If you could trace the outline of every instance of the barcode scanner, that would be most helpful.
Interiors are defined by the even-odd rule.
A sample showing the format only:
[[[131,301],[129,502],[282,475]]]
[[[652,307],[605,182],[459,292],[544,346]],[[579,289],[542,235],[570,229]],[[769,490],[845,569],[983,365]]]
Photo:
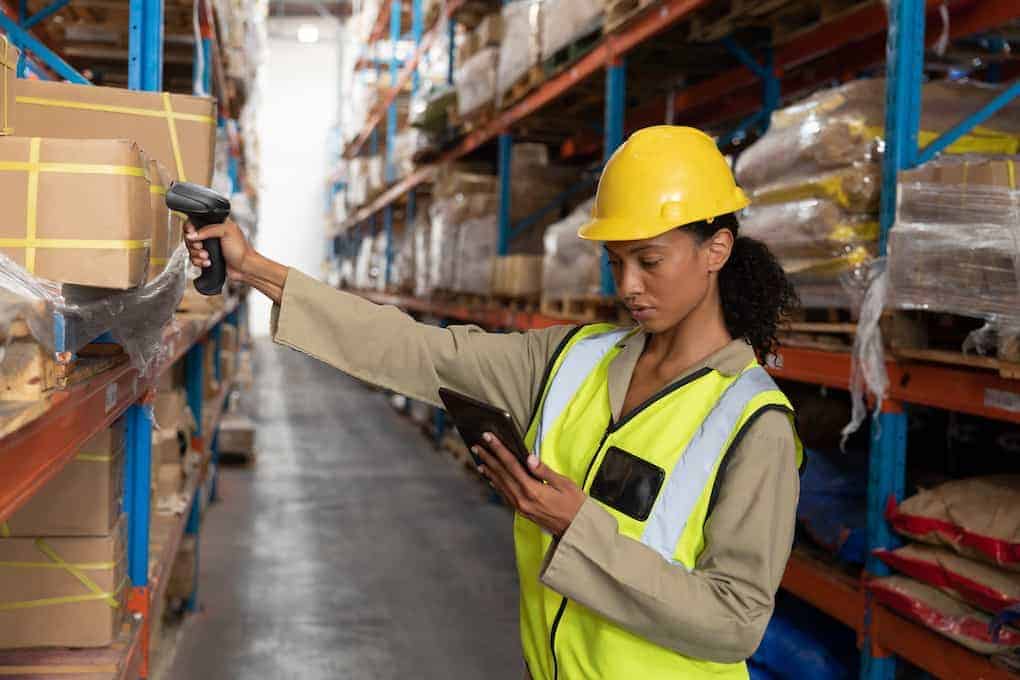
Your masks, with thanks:
[[[187,182],[176,182],[171,185],[165,196],[167,206],[170,210],[187,215],[190,222],[198,229],[206,226],[225,222],[231,211],[230,201],[221,194],[201,185]],[[223,257],[219,238],[203,239],[203,249],[208,252],[211,266],[202,268],[202,273],[194,282],[196,290],[207,296],[220,294],[226,278],[226,264]]]

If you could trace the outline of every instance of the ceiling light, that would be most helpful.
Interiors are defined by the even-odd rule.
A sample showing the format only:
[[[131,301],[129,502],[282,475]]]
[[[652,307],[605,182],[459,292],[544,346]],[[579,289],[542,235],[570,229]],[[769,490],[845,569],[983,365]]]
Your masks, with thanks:
[[[303,24],[298,29],[297,37],[300,43],[310,44],[318,42],[319,38],[319,30],[315,25],[309,24]]]

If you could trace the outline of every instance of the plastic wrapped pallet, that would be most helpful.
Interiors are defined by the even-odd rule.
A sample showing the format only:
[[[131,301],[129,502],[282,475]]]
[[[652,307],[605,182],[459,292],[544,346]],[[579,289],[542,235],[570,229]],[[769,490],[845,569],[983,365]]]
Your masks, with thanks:
[[[598,244],[578,238],[577,232],[582,225],[591,219],[591,213],[594,201],[590,199],[577,208],[566,218],[546,228],[544,240],[545,251],[542,270],[542,293],[547,296],[556,297],[597,295],[601,292],[600,248]]]
[[[519,229],[509,244],[509,253],[514,254],[543,255],[545,229],[561,217],[561,209],[548,209],[549,205],[561,197],[564,191],[578,180],[577,170],[550,165],[548,149],[544,144],[524,143],[514,145],[511,163],[511,173],[514,180],[511,184],[511,224],[518,225],[526,219],[531,221],[529,225]]]
[[[503,40],[500,46],[497,82],[501,98],[534,66],[541,61],[540,18],[542,0],[515,0],[502,6]]]
[[[446,166],[441,170],[434,189],[433,202],[429,211],[431,222],[429,256],[429,287],[433,290],[454,290],[460,281],[458,272],[462,260],[456,254],[459,250],[459,232],[468,221],[496,215],[496,178],[491,175],[475,173],[453,166]]]
[[[889,235],[889,268],[892,299],[897,307],[945,312],[1015,324],[1020,322],[1020,191],[1015,180],[1020,156],[996,158],[965,157],[940,159],[901,174],[896,222]]]
[[[403,294],[412,292],[416,281],[415,264],[415,237],[413,226],[400,230],[394,250],[394,260],[391,275],[391,285]]]
[[[541,12],[541,52],[543,60],[550,58],[558,51],[579,39],[599,30],[603,22],[605,5],[604,0],[544,0]]]
[[[412,173],[415,167],[414,159],[417,154],[430,146],[429,141],[425,133],[419,129],[410,127],[403,130],[396,135],[394,142],[393,161],[394,165],[395,179],[400,179]]]
[[[881,170],[878,164],[861,162],[834,170],[808,176],[797,175],[756,186],[748,187],[750,197],[755,204],[777,203],[801,200],[809,198],[819,198],[828,200],[847,210],[859,212],[878,211],[881,182]]]
[[[431,228],[430,211],[428,205],[419,205],[413,227],[413,236],[414,258],[413,264],[414,280],[413,292],[415,296],[420,298],[427,297],[431,294],[431,287],[429,281],[429,251],[431,240]]]
[[[475,54],[455,71],[455,83],[457,91],[457,105],[459,115],[464,116],[471,114],[492,102],[495,98],[497,65],[499,57],[499,48],[485,47]]]
[[[543,256],[529,255],[509,255],[495,258],[493,262],[493,271],[492,294],[510,297],[529,297],[537,295],[541,292]]]
[[[365,160],[365,169],[367,185],[367,189],[369,197],[373,197],[382,191],[386,185],[384,174],[384,162],[381,155],[367,157]]]
[[[847,212],[835,203],[826,199],[811,198],[774,204],[754,204],[743,211],[739,218],[741,235],[764,241],[781,261],[786,257],[824,257],[843,256],[851,252],[855,247],[876,243],[878,236],[878,218],[875,214]]]
[[[801,102],[775,112],[768,133],[742,153],[736,165],[736,177],[742,186],[752,189],[781,180],[812,177],[850,164],[878,162],[881,156],[885,102],[885,81],[880,79],[854,81],[845,85],[817,93]],[[919,142],[922,146],[995,97],[1001,89],[975,83],[938,81],[925,85],[922,92],[922,112]],[[1020,103],[1014,102],[950,147],[948,153],[1016,153],[1020,131]]]
[[[373,271],[373,256],[374,236],[366,236],[361,239],[355,267],[354,282],[355,289],[369,289],[373,287],[376,272]]]
[[[496,255],[498,220],[497,215],[493,212],[489,214],[465,220],[459,227],[456,253],[457,265],[454,290],[460,292],[487,294],[491,291],[493,272],[493,261]]]

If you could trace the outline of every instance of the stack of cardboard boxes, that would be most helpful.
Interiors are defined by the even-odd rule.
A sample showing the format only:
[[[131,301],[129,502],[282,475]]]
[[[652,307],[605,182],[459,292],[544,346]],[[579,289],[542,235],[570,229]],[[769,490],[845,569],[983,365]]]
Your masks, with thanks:
[[[160,500],[175,496],[182,491],[188,474],[187,454],[195,427],[194,418],[188,405],[182,371],[184,362],[180,362],[164,373],[158,386],[153,408],[154,427],[152,433],[152,451],[153,503],[158,505]]]
[[[6,66],[0,66],[0,92],[6,85],[7,96],[0,95],[0,117],[6,104],[12,135],[0,139],[0,162],[19,164],[13,171],[0,173],[0,203],[6,207],[0,218],[0,236],[6,244],[0,251],[36,276],[64,283],[124,290],[138,287],[159,270],[180,240],[180,221],[172,222],[161,196],[171,181],[186,180],[207,184],[211,181],[216,123],[215,101],[210,98],[18,79],[5,84]]]
[[[0,526],[0,649],[47,646],[100,647],[112,643],[122,623],[128,589],[126,557],[126,522],[122,512],[124,432],[121,420],[86,442],[74,459]]]

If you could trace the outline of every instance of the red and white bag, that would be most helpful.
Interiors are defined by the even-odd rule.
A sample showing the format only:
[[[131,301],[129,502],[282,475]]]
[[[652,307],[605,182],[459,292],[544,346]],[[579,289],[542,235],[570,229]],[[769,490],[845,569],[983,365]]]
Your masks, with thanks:
[[[1020,648],[1020,631],[1010,627],[1004,627],[996,640],[990,630],[991,617],[929,586],[905,577],[892,576],[869,581],[867,587],[873,593],[876,600],[890,609],[939,633],[980,654],[997,655],[1015,654]]]
[[[949,481],[930,490],[923,490],[897,505],[891,498],[887,508],[887,518],[896,531],[919,542],[950,547],[958,553],[1014,571],[1020,571],[1020,476],[1001,475]]]
[[[1020,574],[1005,571],[996,567],[972,560],[943,548],[912,544],[893,551],[878,550],[874,553],[893,569],[918,581],[933,586],[954,597],[982,610],[995,614],[1007,607],[1020,603]]]

